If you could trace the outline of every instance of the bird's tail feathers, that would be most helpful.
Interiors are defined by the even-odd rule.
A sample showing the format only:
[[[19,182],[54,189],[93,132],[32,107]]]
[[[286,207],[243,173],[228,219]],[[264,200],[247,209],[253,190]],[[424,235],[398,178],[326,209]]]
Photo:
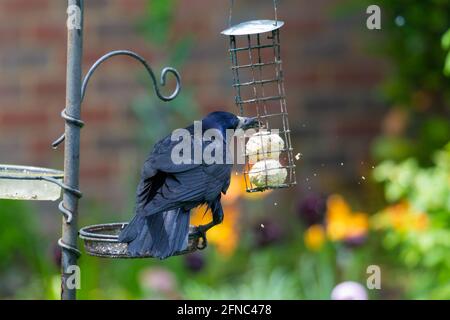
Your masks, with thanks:
[[[163,259],[175,254],[176,252],[186,250],[188,245],[189,223],[189,211],[180,208],[159,213],[153,214],[149,216],[135,216],[130,223],[122,232],[119,237],[119,242],[128,242],[128,251],[131,255],[138,256],[150,254],[151,256]]]
[[[142,216],[136,215],[121,232],[118,238],[119,243],[120,242],[125,242],[127,243],[135,239],[139,234],[141,230],[145,225],[145,216]]]

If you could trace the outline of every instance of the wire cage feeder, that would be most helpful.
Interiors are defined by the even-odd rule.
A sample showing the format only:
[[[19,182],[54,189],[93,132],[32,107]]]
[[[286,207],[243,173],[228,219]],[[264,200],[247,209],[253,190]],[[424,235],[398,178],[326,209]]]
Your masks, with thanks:
[[[230,27],[221,33],[229,37],[229,52],[231,59],[231,68],[233,76],[233,86],[235,90],[235,102],[242,116],[250,117],[257,117],[261,125],[259,131],[250,136],[245,148],[245,164],[243,169],[247,192],[255,192],[270,189],[285,188],[296,184],[295,167],[288,118],[281,56],[280,29],[285,23],[277,19],[277,12],[276,1],[274,1],[275,20],[256,20],[244,22],[231,26],[233,0],[231,6],[229,23]]]

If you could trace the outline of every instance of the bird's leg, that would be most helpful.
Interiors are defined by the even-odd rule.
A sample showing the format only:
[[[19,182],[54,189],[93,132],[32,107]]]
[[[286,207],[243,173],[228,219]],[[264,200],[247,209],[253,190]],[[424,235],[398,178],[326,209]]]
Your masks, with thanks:
[[[216,225],[221,223],[223,221],[224,215],[222,206],[219,198],[214,204],[211,209],[212,209],[212,213],[213,221],[207,224],[198,226],[194,230],[200,234],[200,238],[202,238],[204,243],[203,248],[207,246],[206,232],[210,229]]]
[[[207,224],[198,226],[197,229],[200,232],[206,233],[209,229],[216,225],[221,223],[223,220],[224,216],[223,209],[219,198],[219,200],[215,201],[211,209],[212,209],[212,215],[213,221]]]

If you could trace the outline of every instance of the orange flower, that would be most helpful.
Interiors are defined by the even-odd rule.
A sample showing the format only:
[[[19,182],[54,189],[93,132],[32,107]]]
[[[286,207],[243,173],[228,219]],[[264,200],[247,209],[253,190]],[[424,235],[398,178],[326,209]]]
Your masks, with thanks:
[[[317,251],[321,249],[326,239],[325,235],[325,231],[323,226],[319,224],[315,224],[315,225],[310,226],[306,231],[304,235],[304,241],[307,248],[312,251]]]
[[[364,236],[368,231],[368,214],[360,212],[354,213],[341,195],[331,195],[328,199],[327,203],[326,224],[326,232],[330,240],[335,241],[340,241],[356,237]]]
[[[219,252],[225,255],[231,255],[234,251],[238,243],[239,237],[237,227],[237,222],[239,218],[238,200],[243,198],[248,199],[258,199],[267,195],[271,191],[267,192],[247,193],[245,180],[243,174],[235,174],[237,173],[232,171],[230,185],[225,195],[222,195],[222,203],[224,211],[224,221],[219,225],[214,227],[207,232],[207,237],[208,241],[216,246]],[[206,207],[198,207],[192,211],[191,218],[191,225],[200,225],[208,223],[212,220],[212,216],[210,210],[205,215]]]
[[[426,213],[416,211],[407,201],[403,201],[396,204],[389,206],[374,216],[372,220],[374,228],[379,229],[383,229],[392,228],[398,232],[417,231],[421,231],[425,230],[428,226],[428,217]]]
[[[243,175],[238,175],[234,172],[231,173],[231,178],[230,185],[225,195],[222,195],[222,204],[227,205],[235,203],[240,197],[244,196],[246,192],[245,189],[245,182],[242,176]]]
[[[237,223],[239,216],[239,211],[237,207],[232,205],[224,205],[224,219],[222,223],[210,229],[207,233],[207,238],[208,242],[216,246],[219,252],[225,256],[230,256],[235,250],[237,246],[239,238],[239,235],[237,227]],[[199,207],[193,210],[191,216],[191,225],[200,225],[208,223],[213,219],[210,210],[205,214],[206,207]]]
[[[357,212],[352,215],[352,218],[349,220],[350,224],[348,230],[347,238],[359,237],[360,236],[364,235],[368,232],[369,226],[369,222],[368,215],[365,213],[361,212]]]

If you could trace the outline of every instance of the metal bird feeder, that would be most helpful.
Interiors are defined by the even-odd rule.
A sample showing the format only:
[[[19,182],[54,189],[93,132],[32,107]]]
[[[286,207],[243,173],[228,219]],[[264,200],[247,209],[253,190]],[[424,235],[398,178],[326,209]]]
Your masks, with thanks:
[[[61,188],[64,176],[64,172],[50,169],[25,166],[9,165],[0,165],[0,199],[25,200],[43,200],[54,201],[60,198],[61,194]]]
[[[273,1],[275,16],[274,20],[254,20],[232,25],[232,17],[234,1],[232,0],[229,21],[229,28],[221,32],[229,38],[229,52],[231,59],[231,68],[233,76],[233,86],[235,90],[235,102],[242,116],[248,116],[257,117],[262,125],[262,129],[250,138],[245,149],[245,159],[244,174],[247,192],[263,191],[269,189],[285,188],[296,184],[295,167],[289,127],[281,56],[280,29],[285,23],[277,19],[277,1]]]
[[[78,200],[83,196],[79,189],[80,139],[80,129],[85,125],[81,118],[81,104],[84,98],[89,81],[96,69],[105,61],[114,56],[128,56],[140,62],[149,74],[156,94],[162,101],[169,101],[176,98],[181,88],[180,74],[173,68],[163,68],[160,79],[160,85],[165,86],[167,74],[171,73],[176,79],[176,89],[167,97],[160,92],[157,80],[152,70],[144,58],[131,51],[125,50],[112,51],[104,55],[93,64],[82,81],[82,66],[83,14],[84,0],[68,0],[67,12],[68,16],[67,25],[68,33],[67,42],[66,106],[60,114],[65,121],[65,133],[58,138],[52,145],[54,150],[65,140],[64,157],[64,172],[50,169],[8,165],[0,165],[0,198],[23,200],[58,200],[63,190],[63,198],[58,207],[63,215],[62,226],[62,237],[57,241],[62,250],[61,273],[61,298],[65,300],[76,299],[76,289],[68,284],[81,253],[77,246],[78,235],[84,240],[87,253],[95,256],[113,258],[139,258],[151,256],[130,256],[127,252],[127,244],[117,242],[117,235],[127,223],[104,224],[85,227],[78,232],[77,222],[78,214]],[[206,247],[206,239],[191,227],[189,236],[188,249],[177,254],[187,253]]]
[[[84,242],[86,251],[89,255],[94,256],[108,258],[152,258],[152,256],[147,254],[136,256],[130,255],[127,249],[128,244],[119,242],[118,240],[118,236],[122,230],[126,227],[128,223],[112,223],[110,224],[103,224],[90,226],[82,228],[79,233]],[[193,226],[191,226],[186,250],[175,253],[175,255],[187,254],[197,250],[198,249],[202,249],[206,246],[206,242],[201,242],[199,237]]]

